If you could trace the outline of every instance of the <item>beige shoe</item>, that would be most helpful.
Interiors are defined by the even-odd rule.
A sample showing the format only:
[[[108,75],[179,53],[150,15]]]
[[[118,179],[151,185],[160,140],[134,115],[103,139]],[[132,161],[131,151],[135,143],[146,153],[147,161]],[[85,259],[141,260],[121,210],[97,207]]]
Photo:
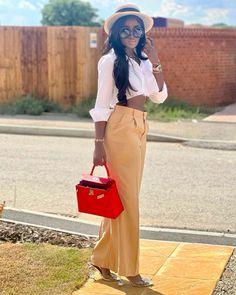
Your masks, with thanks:
[[[142,287],[153,286],[153,284],[152,280],[149,280],[151,279],[140,277],[142,278],[136,281],[134,281],[128,277],[127,278],[133,286],[138,287]]]
[[[101,275],[103,280],[108,281],[118,281],[119,279],[115,274],[110,272],[109,274],[104,275],[102,271],[102,268],[98,266],[91,263],[88,263],[89,268],[95,268],[99,271]]]

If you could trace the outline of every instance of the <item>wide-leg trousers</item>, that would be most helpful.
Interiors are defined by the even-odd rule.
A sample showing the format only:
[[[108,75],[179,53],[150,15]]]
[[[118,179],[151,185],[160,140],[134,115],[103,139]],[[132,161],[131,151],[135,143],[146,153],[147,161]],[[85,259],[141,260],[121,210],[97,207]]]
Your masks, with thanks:
[[[149,129],[147,121],[147,112],[124,106],[116,105],[107,122],[105,132],[104,143],[107,159],[106,163],[109,169],[110,176],[116,180],[118,192],[124,207],[124,211],[115,219],[105,218],[102,219],[99,232],[99,238],[92,252],[91,258],[91,262],[96,265],[101,267],[108,268],[113,271],[122,276],[134,276],[139,274],[139,256],[140,252],[139,235],[139,196],[143,171],[146,148],[146,136]]]

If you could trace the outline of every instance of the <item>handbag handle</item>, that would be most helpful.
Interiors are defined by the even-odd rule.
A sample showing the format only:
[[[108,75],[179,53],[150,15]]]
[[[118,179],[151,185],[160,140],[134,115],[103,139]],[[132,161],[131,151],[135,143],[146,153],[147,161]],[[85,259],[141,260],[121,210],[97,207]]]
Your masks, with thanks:
[[[104,165],[106,169],[107,175],[109,178],[110,176],[109,169],[108,168],[105,162],[104,161]],[[90,175],[93,175],[94,170],[96,166],[94,164],[90,173]]]

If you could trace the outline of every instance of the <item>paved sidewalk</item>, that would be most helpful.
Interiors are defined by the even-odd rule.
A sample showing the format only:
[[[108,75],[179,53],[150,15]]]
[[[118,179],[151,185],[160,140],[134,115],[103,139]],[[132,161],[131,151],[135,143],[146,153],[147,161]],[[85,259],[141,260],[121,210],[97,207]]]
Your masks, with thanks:
[[[204,121],[219,122],[229,122],[236,123],[236,101],[235,103],[227,106],[221,111],[214,114],[204,119]]]
[[[233,252],[234,248],[226,246],[218,246],[205,244],[189,243],[181,243],[161,241],[145,240],[141,240],[140,251],[140,271],[141,275],[151,278],[154,285],[150,287],[133,287],[125,277],[120,277],[124,284],[119,286],[118,282],[107,282],[101,279],[100,274],[96,271],[93,278],[90,278],[80,290],[73,292],[73,295],[95,295],[99,294],[110,295],[119,295],[123,294],[134,295],[142,294],[149,295],[211,295],[217,283],[220,278],[229,259]]]
[[[94,138],[94,124],[92,119],[83,119],[74,114],[43,113],[41,116],[17,115],[13,116],[7,115],[0,115],[0,133],[8,133],[42,135],[70,136]],[[149,128],[149,139],[153,140],[170,141],[183,141],[192,140],[225,142],[231,144],[236,144],[236,125],[229,120],[229,122],[226,115],[221,123],[209,121],[205,117],[205,120],[180,120],[173,122],[159,122],[151,120],[148,120]],[[236,110],[235,115],[231,115],[235,118],[236,123]]]

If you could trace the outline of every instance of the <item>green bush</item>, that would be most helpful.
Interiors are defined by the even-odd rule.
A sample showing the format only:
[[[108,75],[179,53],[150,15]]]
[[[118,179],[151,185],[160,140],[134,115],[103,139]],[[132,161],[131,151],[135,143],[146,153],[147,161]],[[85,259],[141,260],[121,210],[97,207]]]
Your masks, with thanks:
[[[96,97],[90,96],[91,97],[83,98],[79,104],[75,105],[70,108],[70,111],[77,114],[80,117],[91,118],[90,113],[89,115],[89,110],[93,108],[95,104]]]
[[[62,107],[59,106],[56,102],[46,99],[42,99],[41,102],[42,106],[44,110],[44,112],[60,112],[64,111]]]
[[[36,98],[30,94],[27,95],[20,98],[16,100],[14,105],[16,110],[18,114],[26,114],[35,115],[39,115],[44,111],[41,102]]]
[[[62,110],[60,106],[56,103],[47,99],[41,98],[32,95],[32,94],[28,94],[24,96],[17,97],[15,101],[8,103],[2,103],[0,106],[0,113],[3,114],[22,114],[35,115],[39,115],[43,113],[44,112],[50,112],[54,111],[59,112]]]
[[[187,102],[171,98],[168,98],[167,100],[160,104],[153,103],[150,99],[145,104],[145,109],[148,113],[148,118],[151,119],[155,119],[163,121],[168,121],[175,120],[181,118],[187,119],[191,119],[195,118],[196,119],[200,118],[199,119],[203,118],[220,110],[222,110],[222,107],[216,107],[196,106],[192,106],[187,103]]]
[[[94,107],[96,98],[95,96],[91,96],[84,98],[82,98],[80,103],[64,108],[60,107],[57,103],[46,98],[40,98],[36,97],[31,94],[27,94],[29,95],[19,97],[13,102],[10,103],[0,104],[0,114],[20,114],[39,115],[43,112],[59,112],[76,113],[79,117],[88,118],[92,119],[88,111]],[[168,98],[164,103],[160,104],[153,103],[152,101],[148,99],[145,104],[145,109],[148,113],[148,119],[151,119],[163,121],[171,121],[176,120],[181,118],[188,119],[201,119],[223,109],[223,107],[191,106],[186,102],[172,98]]]
[[[190,106],[187,102],[175,99],[168,98],[164,103],[160,104],[153,103],[150,99],[145,104],[145,109],[148,113],[148,119],[154,119],[162,121],[170,121],[175,120],[180,118],[189,119],[194,119],[192,118],[200,119],[205,117],[222,109],[222,107]],[[82,99],[80,103],[71,107],[68,111],[75,113],[80,117],[91,118],[90,113],[89,115],[89,110],[94,107],[96,98],[94,97],[89,97]]]
[[[15,114],[16,112],[15,113],[15,109],[12,104],[13,103],[1,103],[0,106],[0,114]]]

